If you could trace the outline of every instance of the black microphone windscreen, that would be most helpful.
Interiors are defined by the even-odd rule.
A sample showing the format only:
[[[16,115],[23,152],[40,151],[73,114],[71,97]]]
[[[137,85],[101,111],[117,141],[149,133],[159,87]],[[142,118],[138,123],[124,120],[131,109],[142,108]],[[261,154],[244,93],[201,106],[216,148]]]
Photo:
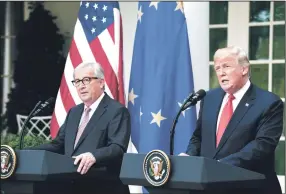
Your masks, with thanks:
[[[46,102],[49,104],[54,102],[54,98],[52,97],[50,97]]]
[[[204,98],[206,94],[205,90],[201,89],[198,91],[197,92],[198,96],[200,99]]]

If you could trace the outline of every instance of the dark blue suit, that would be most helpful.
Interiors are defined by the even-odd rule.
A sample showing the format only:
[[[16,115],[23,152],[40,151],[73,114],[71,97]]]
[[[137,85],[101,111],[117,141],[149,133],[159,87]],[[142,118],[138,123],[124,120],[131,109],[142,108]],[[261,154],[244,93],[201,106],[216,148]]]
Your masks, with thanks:
[[[59,130],[57,137],[49,144],[44,144],[34,148],[28,148],[31,149],[37,149],[46,150],[66,155],[72,157],[87,152],[91,152],[96,159],[95,167],[99,165],[106,166],[109,172],[111,172],[119,176],[122,158],[127,149],[130,136],[131,127],[130,126],[130,115],[127,108],[118,102],[112,99],[106,94],[101,101],[86,127],[76,147],[74,149],[74,143],[80,121],[84,108],[84,104],[80,104],[70,109],[64,123]],[[99,181],[95,182],[92,179],[90,184],[94,186],[94,190],[83,191],[84,187],[79,183],[74,186],[73,190],[82,194],[87,192],[90,193],[129,193],[129,189],[128,186],[122,184],[118,177],[118,181],[111,182]],[[87,179],[83,179],[84,182],[87,182]]]
[[[201,156],[218,160],[221,162],[233,165],[261,173],[266,176],[266,186],[263,190],[265,193],[278,194],[282,193],[275,171],[274,158],[275,149],[279,141],[283,128],[283,103],[281,99],[272,93],[261,89],[252,84],[251,85],[239,103],[229,123],[217,148],[216,147],[216,138],[217,120],[221,105],[225,92],[220,88],[209,91],[201,103],[199,115],[196,128],[190,140],[186,153],[193,156]]]

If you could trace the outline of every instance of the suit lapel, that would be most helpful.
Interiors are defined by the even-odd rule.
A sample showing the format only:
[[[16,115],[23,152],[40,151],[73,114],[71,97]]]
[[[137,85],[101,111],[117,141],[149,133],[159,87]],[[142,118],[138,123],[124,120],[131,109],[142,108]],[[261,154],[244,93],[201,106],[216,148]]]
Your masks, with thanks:
[[[74,121],[74,123],[70,125],[72,127],[68,130],[70,130],[70,135],[67,139],[68,143],[67,148],[68,153],[72,153],[74,149],[74,144],[76,136],[78,129],[79,124],[81,119],[81,116],[83,112],[84,108],[84,104],[81,104],[77,111],[74,112],[76,113],[74,113],[72,121]]]
[[[236,128],[239,123],[245,115],[250,108],[254,102],[255,96],[255,90],[253,85],[251,84],[249,88],[239,103],[236,109],[235,110],[233,115],[223,135],[216,151],[213,157],[217,156],[216,155],[226,142],[232,133]]]
[[[106,93],[104,97],[98,106],[96,110],[90,119],[79,140],[74,150],[72,151],[75,151],[80,145],[86,137],[95,127],[95,126],[100,118],[105,112],[108,105],[109,98]],[[75,141],[75,138],[74,139]]]
[[[211,109],[215,110],[217,111],[209,111],[209,115],[210,114],[207,118],[210,118],[210,121],[216,121],[214,122],[210,122],[211,124],[210,129],[211,133],[210,137],[211,137],[210,141],[211,147],[210,153],[214,153],[216,150],[216,135],[217,123],[217,119],[219,114],[220,108],[225,92],[221,89],[220,91],[219,89],[218,95],[214,95],[216,96],[212,99],[212,105]]]

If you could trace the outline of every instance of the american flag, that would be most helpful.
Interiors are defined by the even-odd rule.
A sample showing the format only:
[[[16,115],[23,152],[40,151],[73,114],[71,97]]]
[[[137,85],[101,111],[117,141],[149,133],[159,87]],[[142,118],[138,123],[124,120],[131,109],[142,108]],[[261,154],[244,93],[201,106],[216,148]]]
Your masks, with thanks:
[[[71,82],[73,79],[73,72],[77,65],[84,61],[93,62],[98,62],[104,70],[106,83],[105,90],[108,95],[125,105],[124,95],[123,76],[122,47],[122,20],[119,8],[119,2],[81,1],[79,11],[74,30],[74,32],[66,62],[65,67],[57,97],[54,111],[51,122],[51,135],[53,139],[56,136],[59,128],[63,123],[70,108],[82,102],[78,96],[75,88]]]

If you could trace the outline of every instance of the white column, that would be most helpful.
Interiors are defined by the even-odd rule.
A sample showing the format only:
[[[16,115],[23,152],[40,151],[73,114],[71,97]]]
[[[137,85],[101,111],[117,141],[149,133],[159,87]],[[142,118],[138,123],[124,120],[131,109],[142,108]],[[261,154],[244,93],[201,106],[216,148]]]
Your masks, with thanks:
[[[134,42],[135,35],[137,23],[137,18],[138,2],[121,2],[119,3],[121,12],[123,29],[123,46],[124,50],[123,54],[124,66],[124,70],[123,74],[124,78],[124,82],[125,96],[126,104],[128,104],[129,83],[131,68],[132,59]]]
[[[11,85],[11,81],[10,77],[11,73],[11,62],[12,64],[11,55],[11,37],[8,36],[11,36],[11,25],[12,20],[11,16],[12,2],[7,1],[6,3],[5,18],[5,24],[4,43],[4,57],[3,76],[4,74],[3,81],[3,85],[2,90],[3,90],[2,109],[2,114],[5,113],[6,109],[6,104],[8,100],[8,96],[10,89]]]
[[[228,45],[238,46],[244,49],[247,54],[248,52],[248,40],[249,34],[248,22],[249,20],[249,2],[229,2],[228,15],[228,40],[227,38]]]
[[[24,13],[23,11],[24,18],[24,22],[25,21],[29,18],[29,15],[31,11],[29,9],[29,2],[25,1],[27,2],[23,2],[24,6],[23,4]]]
[[[209,90],[209,2],[184,2],[184,9],[187,22],[189,39],[190,49],[192,62],[192,66],[194,79],[194,85],[195,91],[200,89]],[[199,109],[199,102],[197,105],[197,113]]]
[[[204,89],[209,89],[209,2],[184,2],[184,9],[187,22],[189,38],[190,50],[191,54],[193,71],[194,79],[195,90]]]

